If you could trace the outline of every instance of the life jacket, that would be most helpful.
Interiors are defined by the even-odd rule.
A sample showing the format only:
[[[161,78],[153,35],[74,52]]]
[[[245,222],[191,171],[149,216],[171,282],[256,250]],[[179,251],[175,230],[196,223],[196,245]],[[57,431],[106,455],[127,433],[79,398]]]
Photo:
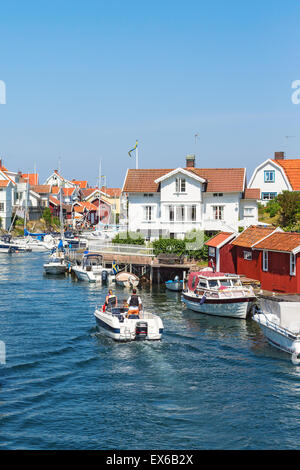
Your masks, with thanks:
[[[129,307],[139,307],[139,300],[137,295],[136,294],[132,294],[130,298]]]

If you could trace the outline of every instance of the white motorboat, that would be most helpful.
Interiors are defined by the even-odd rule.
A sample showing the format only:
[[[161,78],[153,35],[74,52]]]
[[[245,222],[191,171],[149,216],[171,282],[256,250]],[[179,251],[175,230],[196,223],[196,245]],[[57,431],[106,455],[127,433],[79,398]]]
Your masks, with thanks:
[[[239,318],[245,319],[250,312],[252,304],[256,298],[252,287],[247,287],[243,286],[238,275],[226,273],[207,271],[192,272],[189,276],[187,289],[183,291],[182,299],[188,308],[194,311],[217,316]]]
[[[138,286],[140,281],[139,277],[132,273],[124,272],[120,272],[115,275],[116,284],[122,287],[131,287],[133,288]]]
[[[163,333],[163,323],[160,317],[149,312],[134,310],[128,310],[128,308],[120,307],[110,307],[104,311],[101,305],[94,311],[98,331],[102,331],[104,334],[117,341],[151,340],[160,340]]]
[[[29,249],[34,252],[48,252],[52,250],[56,245],[57,241],[50,235],[45,235],[44,240],[40,240],[31,236],[27,236],[23,238],[16,238],[12,240],[12,244],[13,244],[21,249]]]
[[[179,277],[177,276],[175,276],[174,280],[169,280],[165,282],[165,285],[168,290],[175,291],[179,292],[183,290],[183,280],[179,280]]]
[[[67,270],[67,265],[65,261],[64,252],[57,249],[56,251],[55,251],[50,255],[49,262],[44,264],[44,270],[46,274],[51,274],[55,275],[64,274]]]
[[[33,250],[32,249],[28,247],[23,247],[16,244],[12,241],[12,238],[10,234],[6,234],[1,237],[0,244],[0,252],[9,253],[13,253],[30,252]]]
[[[77,265],[72,267],[72,270],[75,274],[78,280],[92,282],[101,282],[102,284],[114,282],[115,276],[112,270],[104,267],[103,264],[103,259],[102,255],[94,253],[85,253],[82,259],[82,264],[78,266]]]
[[[259,298],[259,306],[253,316],[253,320],[258,323],[267,340],[271,345],[292,355],[291,359],[294,364],[300,364],[300,296],[284,295],[277,297],[270,297],[261,295]]]

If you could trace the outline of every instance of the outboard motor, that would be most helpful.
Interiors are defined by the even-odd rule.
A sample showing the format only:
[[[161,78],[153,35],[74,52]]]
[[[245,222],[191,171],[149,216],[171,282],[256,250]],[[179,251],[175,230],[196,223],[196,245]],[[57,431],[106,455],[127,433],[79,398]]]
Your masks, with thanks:
[[[147,322],[141,321],[140,321],[136,323],[136,329],[135,333],[136,333],[135,339],[138,340],[143,340],[147,339],[148,331],[148,326]]]
[[[104,284],[106,284],[108,280],[108,274],[106,270],[103,270],[101,274],[102,282]]]

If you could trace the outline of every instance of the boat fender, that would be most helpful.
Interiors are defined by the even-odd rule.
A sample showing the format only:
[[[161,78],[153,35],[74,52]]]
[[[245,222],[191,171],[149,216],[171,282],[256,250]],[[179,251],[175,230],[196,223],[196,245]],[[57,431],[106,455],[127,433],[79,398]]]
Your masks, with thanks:
[[[300,352],[294,352],[292,355],[291,359],[293,364],[295,365],[299,365],[300,363],[300,358],[298,357],[299,353]]]

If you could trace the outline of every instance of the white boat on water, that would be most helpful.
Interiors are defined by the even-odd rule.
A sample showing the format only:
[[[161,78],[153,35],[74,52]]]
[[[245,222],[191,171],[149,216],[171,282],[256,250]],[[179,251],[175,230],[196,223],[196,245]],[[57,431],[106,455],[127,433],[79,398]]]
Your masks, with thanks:
[[[65,260],[64,251],[57,249],[50,255],[49,262],[44,264],[44,270],[46,274],[50,274],[55,275],[64,274],[67,270],[67,265]]]
[[[128,308],[120,307],[110,307],[104,311],[103,310],[102,306],[99,306],[94,313],[98,331],[102,332],[107,336],[117,341],[151,340],[160,340],[163,333],[163,323],[160,317],[149,312],[128,310]]]
[[[138,286],[140,281],[139,277],[132,273],[124,272],[120,272],[116,274],[115,278],[116,284],[122,287],[131,287],[133,288]]]
[[[259,307],[253,315],[253,320],[258,323],[268,342],[275,347],[290,354],[293,364],[300,364],[300,296],[284,295],[272,298],[263,295],[259,297]]]
[[[208,270],[196,272],[192,272],[189,276],[187,289],[183,291],[182,299],[188,308],[194,311],[207,314],[212,315],[245,319],[250,312],[251,307],[256,298],[252,287],[247,287],[243,286],[239,276],[234,274],[208,271]]]
[[[168,290],[175,291],[179,292],[183,290],[183,280],[179,280],[179,277],[177,276],[173,279],[175,280],[169,280],[165,282],[165,286]]]
[[[115,276],[112,270],[104,267],[103,264],[103,259],[102,255],[94,253],[87,253],[83,256],[81,265],[72,267],[72,270],[76,276],[80,281],[99,282],[103,284],[108,283],[114,282]]]
[[[49,235],[45,235],[44,240],[40,240],[36,238],[31,236],[27,236],[22,238],[16,238],[12,239],[12,244],[13,244],[17,247],[24,250],[29,249],[34,252],[47,252],[51,251],[54,247],[56,247],[57,242],[53,236]]]

